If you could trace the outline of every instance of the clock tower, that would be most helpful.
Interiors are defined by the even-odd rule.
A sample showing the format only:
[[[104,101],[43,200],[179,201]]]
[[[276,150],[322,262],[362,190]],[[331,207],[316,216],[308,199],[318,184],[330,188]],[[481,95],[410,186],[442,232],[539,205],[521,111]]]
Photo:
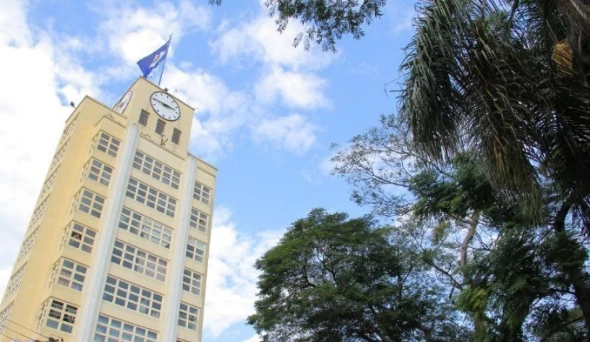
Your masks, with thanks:
[[[87,96],[68,118],[27,229],[0,307],[0,342],[26,338],[48,341],[52,338],[67,341],[201,341],[213,204],[217,170],[206,162],[188,153],[190,133],[194,108],[144,78],[139,78],[111,108]]]

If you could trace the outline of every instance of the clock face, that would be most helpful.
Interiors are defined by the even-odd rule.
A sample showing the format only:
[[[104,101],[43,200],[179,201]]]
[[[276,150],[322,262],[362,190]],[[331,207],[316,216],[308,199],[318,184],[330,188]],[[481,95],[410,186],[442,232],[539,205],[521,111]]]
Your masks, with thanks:
[[[178,104],[171,96],[166,93],[162,92],[156,92],[151,95],[150,100],[152,107],[159,116],[169,121],[174,121],[178,119],[180,115],[180,110]]]
[[[130,100],[132,96],[132,92],[131,90],[127,92],[121,99],[113,108],[113,110],[120,114],[123,112],[129,103]]]

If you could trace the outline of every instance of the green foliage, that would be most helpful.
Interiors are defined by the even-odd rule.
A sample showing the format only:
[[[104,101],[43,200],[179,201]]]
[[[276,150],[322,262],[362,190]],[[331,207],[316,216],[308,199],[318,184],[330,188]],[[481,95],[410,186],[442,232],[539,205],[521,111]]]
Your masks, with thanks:
[[[312,42],[321,45],[324,51],[336,52],[336,42],[349,33],[353,38],[358,39],[364,35],[363,25],[369,25],[374,19],[382,16],[382,9],[386,4],[386,0],[266,0],[265,5],[269,11],[270,16],[277,16],[276,22],[278,31],[283,32],[291,19],[300,21],[306,28],[306,32],[300,32],[292,44],[296,46],[303,42],[306,49],[309,49]],[[222,0],[210,0],[211,4],[221,4]]]
[[[440,298],[440,289],[424,281],[426,269],[417,256],[409,253],[401,245],[397,245],[391,229],[374,227],[374,223],[368,218],[348,219],[346,214],[338,213],[330,214],[321,209],[315,209],[305,218],[294,222],[279,243],[256,262],[256,268],[262,272],[258,285],[260,298],[256,303],[256,313],[248,318],[248,323],[254,326],[266,341],[409,341],[423,339],[426,335],[430,339],[466,333],[451,319],[455,316]]]

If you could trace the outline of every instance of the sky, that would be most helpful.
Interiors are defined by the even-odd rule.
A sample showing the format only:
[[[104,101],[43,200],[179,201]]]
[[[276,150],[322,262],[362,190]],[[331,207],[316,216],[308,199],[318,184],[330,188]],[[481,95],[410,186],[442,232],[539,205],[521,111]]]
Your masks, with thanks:
[[[195,108],[189,151],[216,166],[218,173],[207,283],[203,342],[258,342],[255,331],[245,324],[246,317],[254,313],[257,273],[253,263],[276,243],[290,224],[318,207],[359,216],[369,211],[350,202],[351,187],[341,179],[331,175],[332,144],[344,145],[354,136],[378,124],[379,116],[396,110],[396,97],[386,90],[399,76],[399,68],[412,32],[413,0],[389,1],[383,16],[365,29],[365,36],[358,41],[346,36],[338,44],[336,53],[322,51],[315,45],[308,51],[292,47],[294,37],[305,28],[292,20],[284,33],[278,33],[261,0],[224,0],[221,6],[210,6],[207,0],[149,1],[87,0],[5,0],[0,13],[0,104],[0,153],[5,161],[0,166],[0,294],[4,291],[24,233],[66,119],[72,112],[69,102],[79,103],[86,94],[111,106],[141,74],[136,62],[162,45],[173,34],[171,47],[161,85]]]

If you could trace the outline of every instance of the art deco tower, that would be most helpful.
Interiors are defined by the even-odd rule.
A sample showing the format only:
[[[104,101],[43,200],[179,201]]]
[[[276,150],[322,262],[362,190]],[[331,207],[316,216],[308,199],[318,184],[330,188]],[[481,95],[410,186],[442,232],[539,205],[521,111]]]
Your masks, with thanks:
[[[143,78],[139,78],[112,109],[87,96],[68,118],[34,210],[0,307],[0,341],[60,338],[64,341],[201,341],[209,242],[216,175],[216,168],[187,153],[194,109]]]

